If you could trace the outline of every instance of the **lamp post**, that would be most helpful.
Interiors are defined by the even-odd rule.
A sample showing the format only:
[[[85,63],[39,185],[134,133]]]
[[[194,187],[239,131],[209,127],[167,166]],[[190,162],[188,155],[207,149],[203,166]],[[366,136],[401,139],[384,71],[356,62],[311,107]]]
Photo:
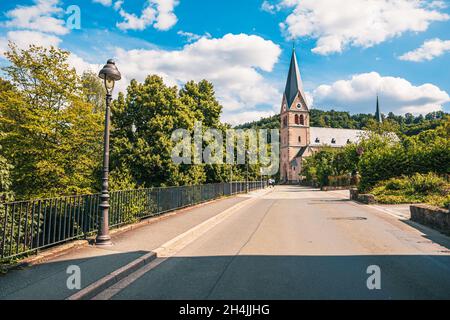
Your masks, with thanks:
[[[248,194],[249,190],[249,155],[250,153],[247,149],[246,152],[246,191]]]
[[[230,195],[233,195],[233,166],[234,165],[230,164]]]
[[[99,77],[103,80],[107,92],[106,97],[105,127],[104,130],[104,143],[103,166],[102,181],[101,204],[100,202],[101,214],[100,225],[98,229],[98,233],[96,239],[96,245],[112,245],[111,238],[109,234],[109,210],[110,206],[109,201],[110,197],[108,188],[109,172],[109,152],[110,130],[110,106],[112,98],[112,90],[113,92],[115,81],[121,80],[121,75],[115,64],[114,60],[110,59],[99,73]]]

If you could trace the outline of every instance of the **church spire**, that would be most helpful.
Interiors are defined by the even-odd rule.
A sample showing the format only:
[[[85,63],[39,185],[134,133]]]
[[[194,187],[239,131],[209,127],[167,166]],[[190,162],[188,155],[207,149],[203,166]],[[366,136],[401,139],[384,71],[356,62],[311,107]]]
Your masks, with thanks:
[[[379,99],[378,95],[377,93],[376,108],[375,118],[378,123],[382,123],[383,122],[382,117],[381,110],[380,112]]]
[[[290,108],[298,93],[302,96],[303,100],[306,102],[305,96],[303,90],[303,86],[298,66],[295,49],[295,45],[294,43],[288,76],[285,91],[284,93],[287,101],[288,108]]]

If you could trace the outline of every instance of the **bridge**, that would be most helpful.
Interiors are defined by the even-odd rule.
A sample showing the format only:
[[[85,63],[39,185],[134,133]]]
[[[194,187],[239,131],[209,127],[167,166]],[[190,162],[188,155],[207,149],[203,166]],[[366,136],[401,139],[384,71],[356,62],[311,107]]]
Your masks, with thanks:
[[[450,238],[438,232],[410,221],[408,206],[363,205],[349,200],[348,191],[324,191],[298,186],[278,186],[274,188],[260,188],[255,186],[250,192],[234,194],[141,220],[130,226],[119,228],[112,234],[113,246],[101,247],[80,243],[78,247],[62,251],[31,267],[8,271],[6,275],[0,277],[0,299],[276,299],[450,299]],[[75,276],[79,276],[79,288],[73,288],[77,283]]]

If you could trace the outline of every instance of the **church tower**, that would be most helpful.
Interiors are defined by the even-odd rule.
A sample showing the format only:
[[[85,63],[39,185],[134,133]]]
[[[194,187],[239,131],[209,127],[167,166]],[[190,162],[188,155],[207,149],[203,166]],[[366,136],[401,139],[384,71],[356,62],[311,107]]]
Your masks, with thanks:
[[[376,109],[375,118],[377,122],[381,124],[383,122],[382,117],[381,110],[380,112],[379,98],[377,94],[376,107]]]
[[[294,47],[292,54],[287,81],[282,101],[281,111],[280,142],[280,178],[282,182],[291,183],[298,182],[300,172],[299,153],[310,144],[310,118],[309,109],[303,89],[303,86]]]

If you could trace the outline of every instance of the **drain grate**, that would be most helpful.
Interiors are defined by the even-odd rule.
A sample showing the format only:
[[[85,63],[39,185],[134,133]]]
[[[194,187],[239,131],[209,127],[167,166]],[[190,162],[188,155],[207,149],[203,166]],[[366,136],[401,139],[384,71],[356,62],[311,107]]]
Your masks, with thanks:
[[[341,221],[341,220],[348,221],[356,221],[367,220],[367,218],[363,217],[330,217],[332,218],[328,218],[328,220]]]

